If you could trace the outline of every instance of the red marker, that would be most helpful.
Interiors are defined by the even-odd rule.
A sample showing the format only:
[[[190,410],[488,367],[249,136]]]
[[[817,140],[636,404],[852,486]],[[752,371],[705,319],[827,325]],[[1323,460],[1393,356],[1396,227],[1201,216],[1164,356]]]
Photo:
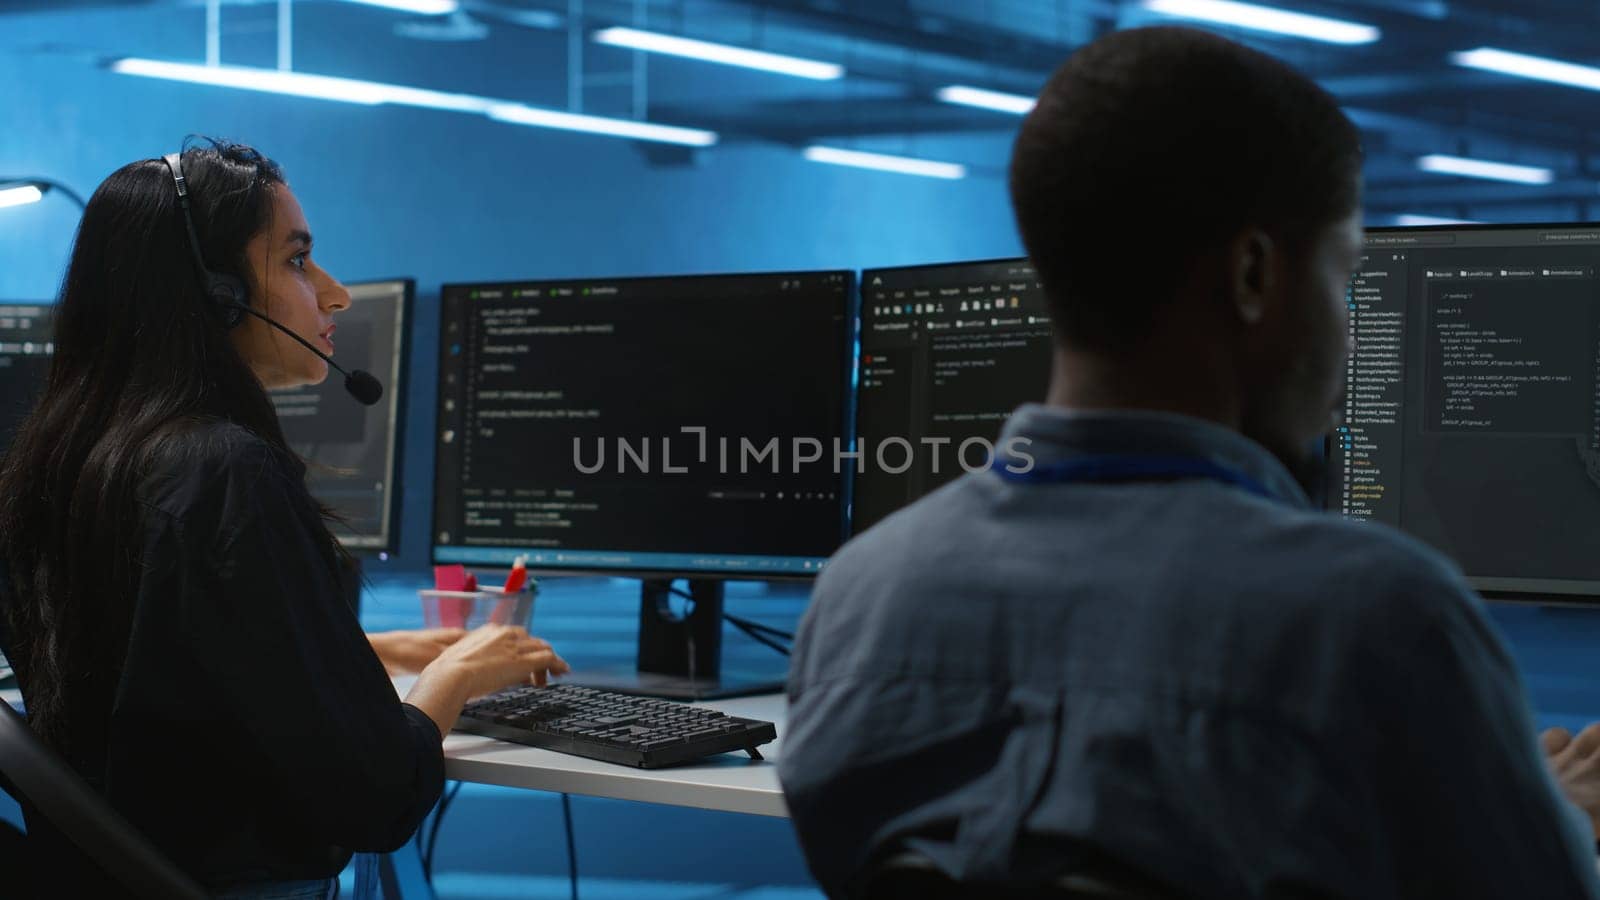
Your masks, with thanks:
[[[502,594],[490,616],[490,622],[497,624],[508,624],[515,607],[511,596],[521,591],[526,582],[526,555],[519,555],[515,559],[507,580],[502,590]]]
[[[503,589],[504,594],[510,594],[518,592],[525,586],[527,574],[526,569],[526,554],[516,557]]]

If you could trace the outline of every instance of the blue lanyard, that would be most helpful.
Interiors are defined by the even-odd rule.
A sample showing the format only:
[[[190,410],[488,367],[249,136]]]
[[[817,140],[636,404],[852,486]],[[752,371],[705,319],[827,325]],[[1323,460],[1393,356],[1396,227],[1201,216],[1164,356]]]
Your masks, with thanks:
[[[1024,484],[1105,483],[1193,479],[1209,479],[1239,488],[1266,499],[1280,499],[1259,481],[1241,471],[1218,464],[1202,457],[1182,455],[1155,455],[1109,454],[1079,457],[1033,468],[1025,472],[1016,472],[1002,466],[992,470],[1004,480]]]

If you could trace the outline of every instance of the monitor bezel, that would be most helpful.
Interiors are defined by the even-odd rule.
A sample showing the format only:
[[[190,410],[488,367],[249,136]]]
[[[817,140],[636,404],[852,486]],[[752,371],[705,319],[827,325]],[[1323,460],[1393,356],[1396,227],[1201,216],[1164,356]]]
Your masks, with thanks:
[[[853,433],[853,373],[860,284],[859,272],[853,269],[782,269],[784,270],[608,276],[505,278],[488,281],[450,282],[440,285],[436,385],[431,442],[434,448],[429,543],[430,565],[441,565],[439,554],[441,547],[435,539],[440,527],[438,498],[443,467],[438,464],[438,446],[443,399],[442,376],[448,347],[442,336],[445,296],[453,291],[512,286],[565,286],[596,282],[619,283],[688,279],[720,279],[842,275],[845,284],[838,338],[842,369],[840,376],[844,394],[840,408],[840,434],[847,437]],[[728,581],[764,581],[810,583],[822,572],[822,566],[806,572],[764,572],[744,570],[608,566],[585,567],[528,563],[528,570],[540,576],[617,577],[639,580],[682,579]],[[836,543],[828,558],[848,539],[848,479],[843,471],[838,475],[840,511]],[[500,552],[511,551],[535,554],[541,549],[495,546],[482,549]],[[472,569],[507,569],[504,563],[459,563]]]
[[[1597,231],[1597,239],[1600,239],[1600,220],[1575,222],[1522,222],[1500,223],[1476,222],[1456,224],[1388,225],[1363,226],[1363,234],[1380,233],[1397,233],[1431,231],[1482,231],[1539,229],[1570,230],[1593,229]]]
[[[385,532],[377,545],[348,543],[345,537],[335,529],[335,536],[348,553],[364,559],[396,555],[401,551],[404,491],[404,451],[409,391],[405,390],[409,379],[410,354],[414,328],[412,318],[415,307],[416,279],[411,277],[367,278],[343,282],[346,288],[369,288],[384,285],[399,284],[403,289],[399,303],[398,340],[393,383],[384,383],[385,398],[391,401],[391,433],[390,466],[386,478],[387,510],[383,525]]]
[[[1565,579],[1532,579],[1468,574],[1466,567],[1452,558],[1452,562],[1475,591],[1486,600],[1553,606],[1591,607],[1600,606],[1600,580],[1588,581]],[[1595,230],[1600,241],[1600,221],[1540,222],[1438,224],[1369,226],[1363,228],[1363,235],[1456,231]],[[1325,493],[1321,500],[1330,513],[1337,515],[1331,507],[1331,497]],[[1520,582],[1518,587],[1484,587],[1488,584],[1503,585],[1508,582]],[[1555,587],[1564,584],[1580,589],[1567,590]],[[1583,590],[1579,586],[1593,586]]]

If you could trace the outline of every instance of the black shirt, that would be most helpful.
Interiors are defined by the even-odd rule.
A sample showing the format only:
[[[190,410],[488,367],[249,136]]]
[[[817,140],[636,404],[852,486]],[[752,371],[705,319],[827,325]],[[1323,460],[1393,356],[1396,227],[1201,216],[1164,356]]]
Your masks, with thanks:
[[[420,709],[401,703],[344,596],[341,577],[303,480],[304,466],[239,426],[215,422],[194,427],[169,464],[158,464],[139,489],[142,524],[141,572],[130,610],[127,639],[95,642],[121,651],[121,658],[94,659],[92,665],[121,673],[101,708],[69,710],[68,737],[74,765],[122,814],[184,869],[209,887],[254,881],[333,877],[356,851],[390,851],[404,843],[437,799],[443,784],[442,740],[435,724]],[[86,867],[38,816],[28,817],[47,885]],[[87,549],[82,564],[94,564],[95,553]]]

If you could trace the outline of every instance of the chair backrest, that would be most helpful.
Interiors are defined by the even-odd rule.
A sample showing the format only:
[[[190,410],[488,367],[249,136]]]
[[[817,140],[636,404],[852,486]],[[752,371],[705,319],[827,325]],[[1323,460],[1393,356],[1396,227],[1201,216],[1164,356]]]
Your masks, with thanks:
[[[138,832],[77,774],[60,756],[43,744],[10,705],[0,700],[0,771],[10,780],[20,795],[81,851],[130,892],[139,897],[185,900],[202,900],[209,895]],[[39,872],[41,883],[49,873]]]
[[[1153,886],[1149,881],[1108,868],[1065,875],[1034,883],[959,882],[949,877],[925,856],[915,851],[901,850],[884,857],[866,871],[849,894],[850,900],[1180,900],[1178,896]]]

